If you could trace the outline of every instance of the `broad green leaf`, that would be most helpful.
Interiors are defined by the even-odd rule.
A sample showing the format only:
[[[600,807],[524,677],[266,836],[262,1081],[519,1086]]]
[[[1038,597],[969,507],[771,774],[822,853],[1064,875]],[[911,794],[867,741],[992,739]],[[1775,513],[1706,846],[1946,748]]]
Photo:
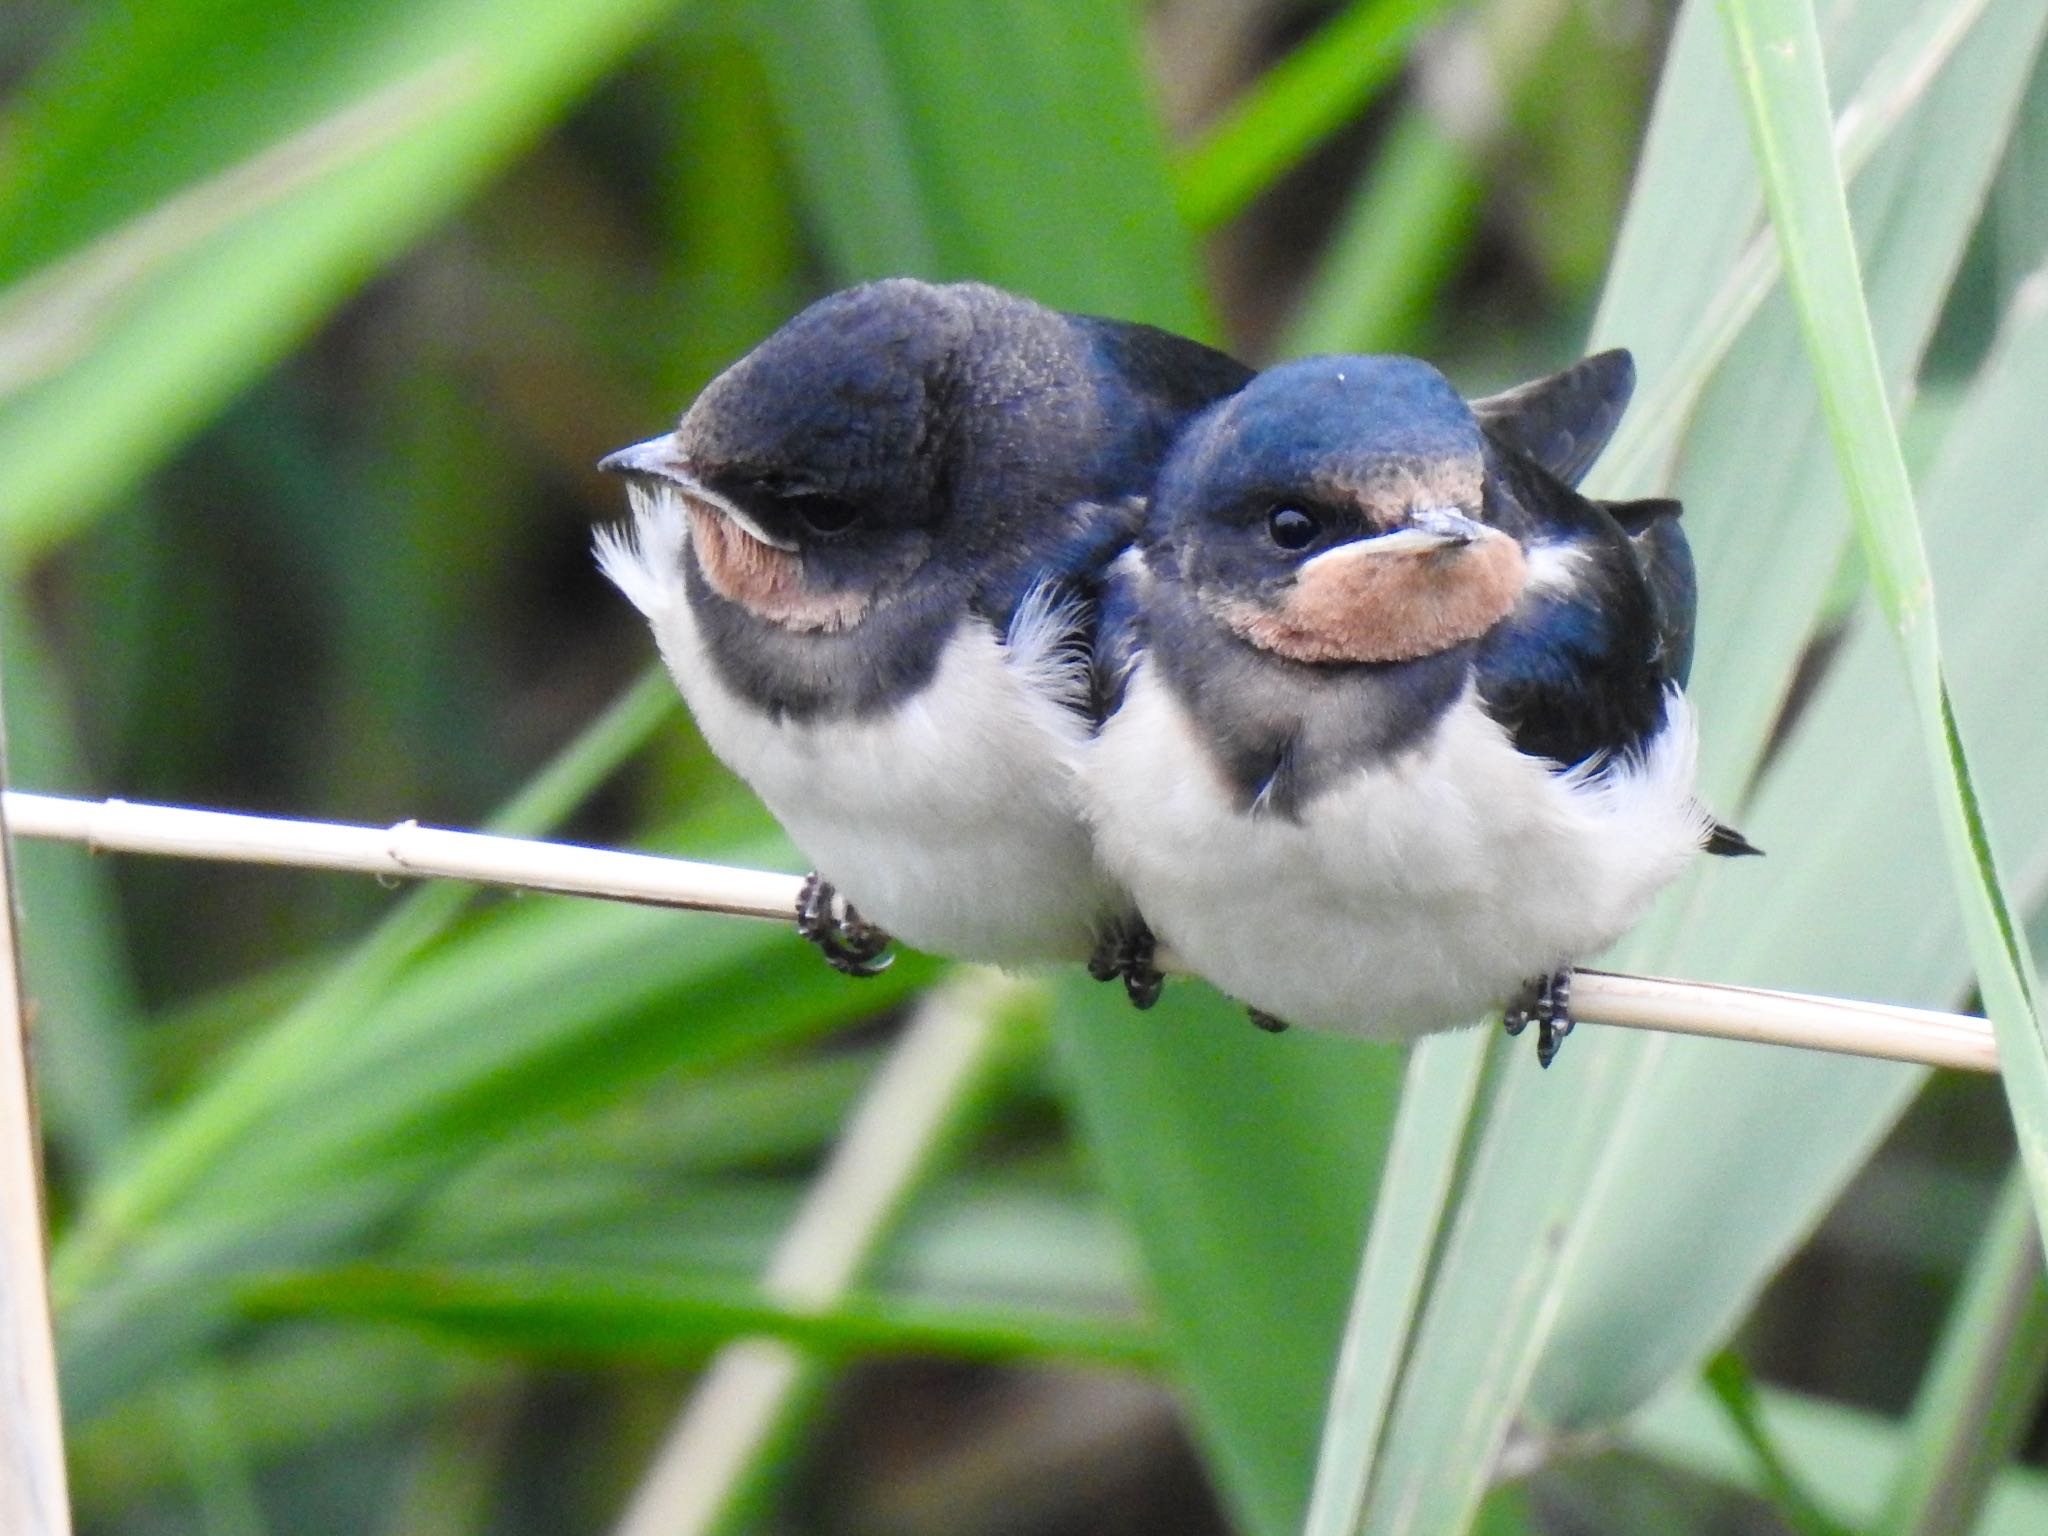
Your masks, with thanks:
[[[1340,1536],[1351,1528],[1364,1502],[1374,1456],[1453,1189],[1459,1155],[1491,1041],[1489,1032],[1471,1030],[1425,1037],[1412,1047],[1372,1223],[1335,1372],[1305,1530],[1307,1536]]]
[[[1903,1107],[1924,1074],[1910,1068],[1702,1041],[1670,1041],[1655,1076],[1641,1084],[1642,1132],[1614,1149],[1627,1172],[1598,1211],[1587,1263],[1568,1298],[1536,1392],[1539,1415],[1562,1425],[1602,1421],[1644,1399],[1723,1336]],[[1738,981],[1945,1005],[1967,987],[1967,964],[1952,910],[1923,899],[1944,875],[1940,840],[1927,814],[1924,769],[1896,740],[1907,704],[1886,634],[1866,621],[1853,629],[1743,821],[1769,853],[1767,882],[1717,881],[1692,906],[1670,963]],[[2038,755],[2048,748],[2048,691],[2010,659],[2048,641],[2037,593],[2048,567],[2048,539],[2007,491],[2048,468],[2040,435],[2027,425],[2048,382],[2048,325],[2034,304],[2015,314],[2006,339],[1952,428],[1923,492],[1938,592],[1970,595],[1954,609],[1945,642],[1964,718],[1998,722],[1976,742],[1983,790],[2034,899],[2042,894],[2048,813],[2038,793]]]
[[[1384,1451],[1369,1530],[1456,1530],[1471,1516],[1495,1452],[1544,1352],[1543,1414],[1573,1425],[1613,1414],[1702,1352],[1783,1251],[1768,1225],[1738,1222],[1692,1186],[1727,1181],[1729,1143],[1754,1147],[1746,1166],[1769,1169],[1771,1205],[1800,1231],[1899,1102],[1879,1078],[1876,1094],[1812,1096],[1771,1143],[1741,1134],[1755,1078],[1783,1071],[1755,1049],[1720,1077],[1676,1069],[1695,1043],[1589,1035],[1569,1065],[1572,1083],[1538,1083],[1527,1063],[1512,1062],[1488,1123]],[[1835,570],[1844,532],[1828,500],[1792,490],[1825,486],[1829,470],[1796,342],[1782,313],[1767,309],[1706,400],[1680,483],[1702,571],[1702,650],[1694,690],[1706,726],[1708,797],[1729,807],[1762,743],[1762,728],[1716,749],[1727,705],[1784,687]],[[1874,246],[1871,282],[1886,293],[1886,360],[1895,389],[1909,376],[1977,207],[2003,132],[1994,103],[2010,108],[2038,40],[2039,16],[1998,13],[2017,35],[1976,34],[1857,187],[1858,206],[1885,225],[1916,233]],[[1646,370],[1675,350],[1684,333],[1684,303],[1670,269],[1690,256],[1695,229],[1720,240],[1724,263],[1740,246],[1755,185],[1712,19],[1696,7],[1684,18],[1598,339],[1643,346]],[[1632,962],[1726,976],[1732,934],[1759,933],[1756,870],[1722,868],[1703,887],[1728,894],[1734,928],[1709,929],[1692,918],[1694,897],[1666,904],[1685,949],[1652,931],[1624,951]],[[1869,62],[1895,25],[1896,12],[1867,4],[1838,22],[1837,52]],[[1624,1394],[1592,1379],[1610,1367],[1643,1384]],[[1711,294],[1721,274],[1703,264],[1684,268]],[[1914,163],[1939,149],[1939,177]],[[1805,952],[1798,928],[1777,932]],[[1716,1134],[1687,1139],[1701,1121]]]
[[[2037,62],[2035,77],[2026,93],[1995,191],[1993,211],[2001,292],[2011,292],[2048,258],[2048,63]]]
[[[81,526],[309,330],[331,307],[470,193],[671,8],[665,0],[598,0],[571,8],[545,0],[379,0],[338,10],[261,4],[254,0],[129,1],[107,8],[34,82],[7,120],[9,152],[0,176],[0,316],[0,559],[14,567]]]
[[[1937,628],[1931,569],[1865,300],[1831,129],[1827,80],[1810,0],[1722,0],[1730,39],[1745,85],[1756,149],[1787,271],[1879,610],[1894,630],[1909,684],[1979,991],[1998,1035],[2001,1073],[2038,1208],[2048,1212],[2048,1045],[2033,965],[1999,874],[1978,793],[1954,715]]]
[[[1133,1222],[1169,1349],[1189,1387],[1192,1421],[1248,1529],[1273,1536],[1299,1529],[1345,1304],[1400,1091],[1402,1059],[1397,1048],[1296,1031],[1272,1038],[1250,1026],[1241,1009],[1193,980],[1175,980],[1157,1009],[1135,1016],[1117,991],[1077,978],[1061,986],[1061,1041],[1075,1099],[1106,1185]]]
[[[1127,6],[1100,0],[1051,8],[1019,0],[997,0],[966,7],[925,0],[749,0],[769,45],[766,56],[811,202],[828,220],[825,236],[841,275],[851,280],[905,272],[932,278],[973,278],[1020,290],[1043,302],[1198,332],[1208,328],[1189,240],[1176,215],[1159,128],[1139,66],[1133,14]]]

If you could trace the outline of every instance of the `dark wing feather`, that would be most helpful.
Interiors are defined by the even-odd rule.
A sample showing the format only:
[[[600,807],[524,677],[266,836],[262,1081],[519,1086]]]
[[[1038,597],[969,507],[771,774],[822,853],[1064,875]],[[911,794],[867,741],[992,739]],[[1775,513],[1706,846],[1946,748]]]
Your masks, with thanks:
[[[1564,545],[1577,553],[1570,583],[1530,589],[1512,614],[1481,640],[1475,663],[1478,686],[1490,714],[1508,730],[1520,751],[1567,765],[1601,759],[1641,747],[1664,722],[1666,690],[1674,680],[1659,595],[1643,559],[1639,537],[1630,535],[1604,506],[1580,496],[1522,457],[1507,453],[1493,455],[1488,478],[1488,519],[1529,544]],[[1648,527],[1677,529],[1676,521],[1658,517]],[[1659,550],[1659,569],[1677,569],[1671,558]]]
[[[1485,432],[1498,444],[1519,453],[1568,486],[1577,485],[1609,442],[1628,404],[1635,382],[1633,360],[1626,350],[1616,349],[1591,356],[1560,372],[1472,402],[1470,406]]]
[[[1674,500],[1660,499],[1620,503],[1599,503],[1626,532],[1653,596],[1659,653],[1657,662],[1670,680],[1682,686],[1688,681],[1692,659],[1697,592],[1695,570],[1688,542],[1679,523],[1680,504]]]

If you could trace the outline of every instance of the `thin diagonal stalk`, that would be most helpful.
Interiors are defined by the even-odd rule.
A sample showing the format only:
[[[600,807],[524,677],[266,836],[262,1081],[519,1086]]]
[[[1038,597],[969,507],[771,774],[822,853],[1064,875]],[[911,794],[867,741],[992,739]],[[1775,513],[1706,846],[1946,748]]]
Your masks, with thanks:
[[[772,1298],[794,1306],[827,1307],[844,1293],[933,1162],[998,1054],[1001,1013],[1024,995],[1024,986],[987,972],[960,977],[925,999],[875,1078],[771,1259],[761,1285]],[[717,1527],[800,1386],[805,1357],[786,1342],[752,1338],[720,1349],[676,1420],[613,1536],[701,1536]]]
[[[1419,32],[1449,8],[1449,0],[1353,0],[1349,6],[1264,74],[1181,159],[1177,175],[1181,210],[1192,226],[1206,231],[1230,220],[1323,138],[1357,114],[1375,94],[1398,75]]]

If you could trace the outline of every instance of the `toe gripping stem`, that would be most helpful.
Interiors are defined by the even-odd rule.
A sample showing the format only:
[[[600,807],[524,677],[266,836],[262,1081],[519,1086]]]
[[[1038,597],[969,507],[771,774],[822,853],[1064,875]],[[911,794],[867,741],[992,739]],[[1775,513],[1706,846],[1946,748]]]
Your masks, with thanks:
[[[1532,1021],[1537,1025],[1536,1050],[1540,1066],[1548,1069],[1574,1025],[1570,1009],[1572,970],[1566,967],[1529,983],[1504,1012],[1503,1023],[1509,1036],[1519,1036]]]
[[[1150,1009],[1160,996],[1164,978],[1155,963],[1156,938],[1141,917],[1132,915],[1111,919],[1104,927],[1088,963],[1089,975],[1098,982],[1121,981],[1131,1005],[1138,1010]]]
[[[845,905],[843,919],[835,910],[837,891],[814,870],[805,878],[796,903],[795,916],[798,933],[817,948],[827,963],[843,974],[856,977],[872,977],[883,973],[894,959],[885,953],[891,942],[890,934],[863,919],[850,904]]]

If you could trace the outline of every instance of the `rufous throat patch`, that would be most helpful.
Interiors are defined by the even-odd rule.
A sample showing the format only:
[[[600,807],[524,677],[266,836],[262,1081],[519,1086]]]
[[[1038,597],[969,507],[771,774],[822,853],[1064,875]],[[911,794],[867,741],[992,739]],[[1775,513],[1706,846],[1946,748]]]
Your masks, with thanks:
[[[1426,549],[1375,549],[1375,539],[1358,540],[1321,554],[1301,567],[1295,583],[1275,608],[1234,599],[1222,605],[1221,618],[1240,636],[1259,648],[1303,662],[1392,662],[1432,655],[1485,633],[1514,607],[1527,577],[1521,546],[1508,535],[1492,529],[1470,544]]]

